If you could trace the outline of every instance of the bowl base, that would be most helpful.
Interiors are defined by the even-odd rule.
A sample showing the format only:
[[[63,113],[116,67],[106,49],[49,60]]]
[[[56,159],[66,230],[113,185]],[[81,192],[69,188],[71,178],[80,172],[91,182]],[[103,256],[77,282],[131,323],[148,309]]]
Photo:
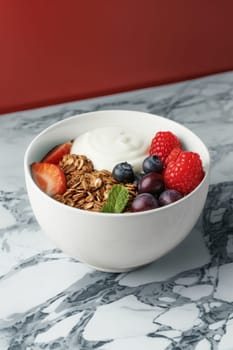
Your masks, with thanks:
[[[97,266],[87,263],[83,262],[86,264],[91,268],[96,270],[99,271],[109,273],[125,273],[130,272],[137,269],[142,268],[151,263],[142,264],[144,265],[138,265],[134,267],[124,268],[106,268]]]

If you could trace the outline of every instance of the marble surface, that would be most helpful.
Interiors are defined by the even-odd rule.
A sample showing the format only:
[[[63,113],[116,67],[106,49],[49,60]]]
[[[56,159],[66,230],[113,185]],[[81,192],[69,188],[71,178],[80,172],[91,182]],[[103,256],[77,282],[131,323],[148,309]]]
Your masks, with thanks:
[[[0,350],[80,349],[121,350],[233,350],[233,161],[233,71],[203,78],[155,88],[146,89],[46,108],[0,116],[0,145],[1,153],[0,176]],[[41,230],[34,217],[26,194],[23,170],[23,157],[26,147],[35,135],[51,124],[75,114],[101,109],[132,109],[158,114],[182,123],[199,135],[209,148],[212,162],[211,183],[206,204],[201,217],[188,237],[174,250],[159,260],[141,269],[123,274],[101,273],[65,255],[52,244]]]

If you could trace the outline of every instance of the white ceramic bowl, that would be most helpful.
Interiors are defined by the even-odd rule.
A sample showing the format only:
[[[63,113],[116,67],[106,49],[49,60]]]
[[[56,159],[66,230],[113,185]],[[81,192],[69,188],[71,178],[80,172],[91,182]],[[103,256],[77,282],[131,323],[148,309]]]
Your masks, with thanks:
[[[24,161],[25,177],[28,194],[34,214],[41,227],[56,245],[67,254],[100,270],[115,272],[123,272],[149,263],[159,258],[179,244],[190,232],[197,220],[203,208],[208,191],[210,159],[209,153],[205,145],[192,131],[177,123],[162,117],[142,112],[117,110],[99,111],[75,116],[54,124],[43,131],[31,142],[26,151]],[[39,160],[55,145],[70,140],[91,129],[103,126],[114,126],[134,127],[146,135],[150,141],[155,133],[162,130],[174,132],[182,141],[186,149],[200,154],[205,170],[205,177],[194,191],[180,200],[168,206],[153,210],[135,213],[123,213],[119,214],[99,213],[72,208],[53,199],[41,191],[32,178],[30,170],[31,163]]]

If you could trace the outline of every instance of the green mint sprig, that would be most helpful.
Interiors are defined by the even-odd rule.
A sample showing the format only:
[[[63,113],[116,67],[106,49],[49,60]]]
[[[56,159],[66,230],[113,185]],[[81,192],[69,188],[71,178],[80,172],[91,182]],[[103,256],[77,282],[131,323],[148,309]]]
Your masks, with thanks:
[[[129,198],[129,193],[127,189],[127,188],[122,185],[114,185],[109,192],[108,197],[106,202],[102,208],[101,212],[110,213],[122,213],[125,208],[128,202]]]

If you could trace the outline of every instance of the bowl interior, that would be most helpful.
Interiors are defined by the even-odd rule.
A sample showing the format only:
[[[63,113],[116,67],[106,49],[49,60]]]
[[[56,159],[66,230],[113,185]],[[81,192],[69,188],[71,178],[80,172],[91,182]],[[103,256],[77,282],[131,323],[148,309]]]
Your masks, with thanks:
[[[108,111],[102,111],[92,112],[74,116],[54,124],[43,131],[30,143],[25,154],[25,171],[30,172],[30,164],[36,161],[40,161],[43,156],[53,147],[58,144],[71,140],[83,133],[99,127],[108,126],[120,126],[133,131],[138,134],[139,133],[148,140],[148,145],[157,131],[173,131],[182,142],[185,149],[199,153],[201,157],[206,173],[208,172],[210,160],[209,153],[203,142],[190,130],[180,124],[163,117],[142,112],[118,110],[110,110]]]

